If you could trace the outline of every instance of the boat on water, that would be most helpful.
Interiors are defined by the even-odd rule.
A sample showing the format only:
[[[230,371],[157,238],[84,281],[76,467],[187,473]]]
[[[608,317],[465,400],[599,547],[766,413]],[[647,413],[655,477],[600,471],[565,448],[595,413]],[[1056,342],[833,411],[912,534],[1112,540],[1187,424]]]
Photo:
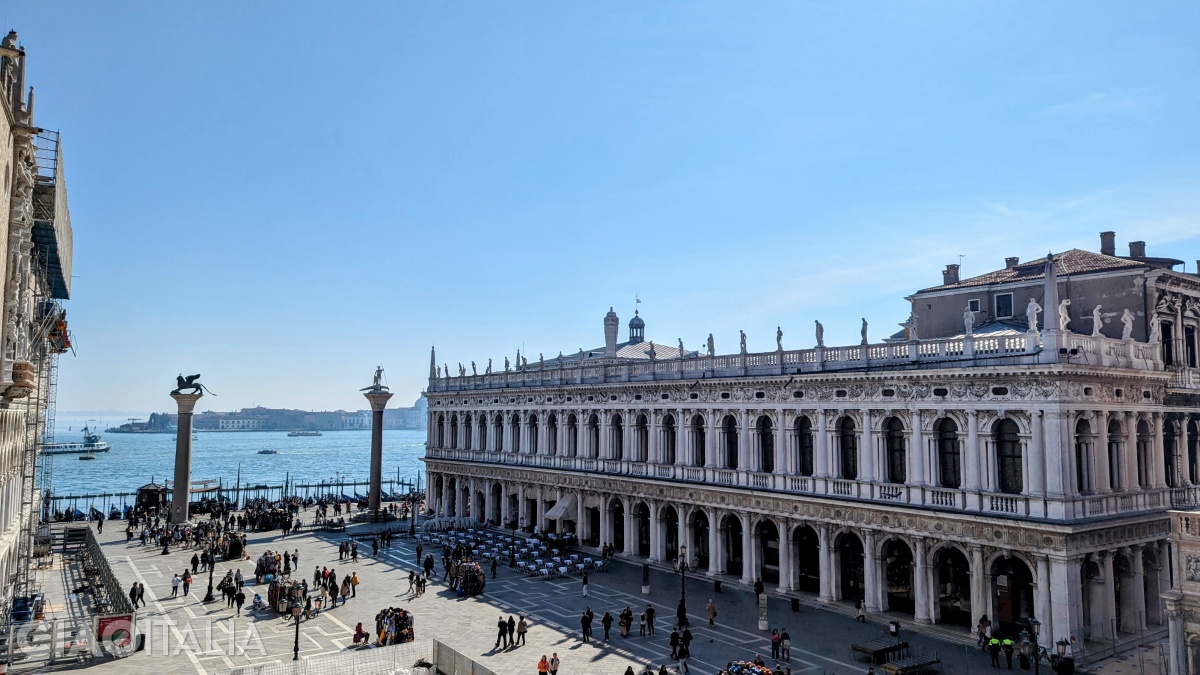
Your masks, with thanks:
[[[287,434],[290,437],[318,437],[322,436],[321,432],[314,430],[299,430],[295,431],[292,431]]]
[[[279,454],[277,450],[271,449],[258,450],[258,454],[265,455],[274,455]]]
[[[99,435],[94,433],[85,425],[82,430],[83,436],[83,442],[52,443],[42,445],[42,453],[51,455],[66,454],[79,454],[84,456],[80,459],[95,459],[94,454],[110,451],[110,445],[101,439]]]

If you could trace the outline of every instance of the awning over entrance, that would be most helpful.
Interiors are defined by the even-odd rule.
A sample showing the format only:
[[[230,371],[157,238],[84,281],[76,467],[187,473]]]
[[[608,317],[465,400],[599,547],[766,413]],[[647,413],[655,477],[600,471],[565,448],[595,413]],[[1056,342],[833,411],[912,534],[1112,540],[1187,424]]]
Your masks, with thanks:
[[[558,500],[551,509],[546,512],[545,517],[552,520],[564,519],[573,520],[576,518],[576,498],[573,494],[569,494]]]

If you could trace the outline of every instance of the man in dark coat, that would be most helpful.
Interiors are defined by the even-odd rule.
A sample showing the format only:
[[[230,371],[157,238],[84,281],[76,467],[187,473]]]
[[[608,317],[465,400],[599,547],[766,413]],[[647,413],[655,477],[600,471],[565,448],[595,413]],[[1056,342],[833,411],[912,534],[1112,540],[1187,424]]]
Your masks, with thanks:
[[[515,642],[514,635],[516,627],[516,622],[510,614],[506,624],[507,630],[508,643],[515,646]]]

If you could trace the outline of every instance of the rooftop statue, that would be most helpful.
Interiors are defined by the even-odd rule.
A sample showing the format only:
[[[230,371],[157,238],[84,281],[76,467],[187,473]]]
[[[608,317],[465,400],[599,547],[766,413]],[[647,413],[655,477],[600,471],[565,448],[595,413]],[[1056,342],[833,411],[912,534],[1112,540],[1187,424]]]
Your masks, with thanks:
[[[510,363],[509,359],[505,356],[504,363],[504,369],[507,373],[510,369]]]
[[[656,354],[653,341],[652,340],[649,344],[648,354],[650,361],[654,361],[656,358]]]
[[[1070,298],[1061,301],[1058,308],[1058,316],[1059,330],[1065,332],[1070,320],[1068,308],[1071,304]]]
[[[678,340],[678,349],[679,353],[678,356],[682,360],[685,356],[684,346],[681,337]]]
[[[781,327],[777,325],[777,332],[776,336],[777,342],[777,351],[783,351],[782,338],[783,340],[783,333]]]
[[[361,391],[381,391],[386,390],[389,388],[382,383],[383,375],[384,371],[382,366],[377,366],[373,379],[372,385],[371,385],[360,390]]]
[[[746,335],[743,330],[739,330],[740,338],[740,354],[747,354],[746,339]]]
[[[1093,327],[1092,332],[1092,336],[1102,336],[1101,329],[1103,324],[1101,310],[1101,305],[1097,304],[1092,312]]]
[[[1026,308],[1026,316],[1029,332],[1037,332],[1038,314],[1043,311],[1041,306],[1037,303],[1035,299],[1031,297]]]
[[[492,372],[492,360],[493,359],[489,358],[485,373],[486,374],[491,374]]]
[[[964,336],[972,336],[975,318],[975,312],[971,310],[969,304],[965,310],[963,315],[964,327]]]
[[[861,333],[861,345],[868,345],[868,323],[864,316],[862,319],[860,335]]]
[[[471,369],[473,377],[478,375],[476,366],[476,362],[472,360],[471,363]]]
[[[441,366],[437,366],[436,369],[436,377],[440,379],[442,376],[442,371]]]
[[[181,394],[183,389],[192,389],[191,394],[200,395],[207,393],[215,395],[198,381],[201,376],[200,374],[190,375],[185,377],[180,374],[177,377],[177,388],[170,392],[172,395]]]
[[[709,333],[707,340],[707,354],[711,357],[715,355],[714,339],[712,333]]]
[[[1151,316],[1150,326],[1150,330],[1148,342],[1150,344],[1154,344],[1159,342],[1161,338],[1161,328],[1160,323],[1161,321],[1157,314]]]
[[[824,347],[824,330],[823,326],[819,320],[815,320],[815,325],[816,345],[819,349]]]
[[[1124,309],[1121,319],[1123,326],[1122,335],[1121,339],[1127,341],[1132,339],[1132,335],[1134,318],[1129,309]]]
[[[556,364],[557,368],[561,369],[563,366],[563,355],[561,351],[560,351],[558,355],[556,360]]]
[[[539,353],[539,370],[544,369],[544,357],[543,353]]]

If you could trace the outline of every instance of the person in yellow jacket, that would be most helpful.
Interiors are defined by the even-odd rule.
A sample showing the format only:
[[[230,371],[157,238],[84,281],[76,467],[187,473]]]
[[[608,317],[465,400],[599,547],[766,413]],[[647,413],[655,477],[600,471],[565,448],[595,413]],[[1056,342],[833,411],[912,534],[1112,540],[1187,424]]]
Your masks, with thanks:
[[[351,597],[356,597],[356,588],[359,583],[359,578],[356,571],[352,573],[351,580]]]

